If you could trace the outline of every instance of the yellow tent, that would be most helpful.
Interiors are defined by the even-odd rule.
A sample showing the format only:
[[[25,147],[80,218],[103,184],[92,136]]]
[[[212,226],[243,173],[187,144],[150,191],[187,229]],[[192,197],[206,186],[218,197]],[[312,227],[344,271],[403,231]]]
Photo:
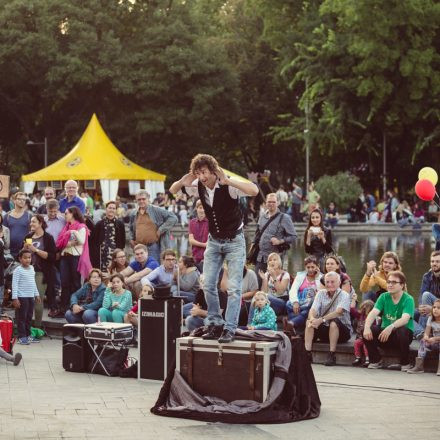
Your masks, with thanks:
[[[224,172],[226,175],[227,176],[231,177],[239,181],[246,183],[253,183],[248,179],[243,177],[237,174],[225,169],[226,168],[222,168]]]
[[[92,180],[107,179],[130,180],[148,180],[165,182],[166,175],[160,174],[137,165],[124,156],[115,146],[107,136],[98,120],[96,114],[93,114],[87,128],[74,148],[62,158],[45,168],[36,172],[22,176],[22,181],[51,181],[75,179],[76,180]]]

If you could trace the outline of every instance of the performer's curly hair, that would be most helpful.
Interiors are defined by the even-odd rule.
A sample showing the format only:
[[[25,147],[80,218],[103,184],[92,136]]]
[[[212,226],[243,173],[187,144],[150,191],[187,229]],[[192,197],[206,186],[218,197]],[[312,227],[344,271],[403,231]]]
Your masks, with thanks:
[[[199,170],[203,167],[207,167],[211,173],[217,173],[220,167],[217,161],[213,156],[206,154],[197,154],[192,160],[190,166],[190,173],[195,175],[195,172]]]

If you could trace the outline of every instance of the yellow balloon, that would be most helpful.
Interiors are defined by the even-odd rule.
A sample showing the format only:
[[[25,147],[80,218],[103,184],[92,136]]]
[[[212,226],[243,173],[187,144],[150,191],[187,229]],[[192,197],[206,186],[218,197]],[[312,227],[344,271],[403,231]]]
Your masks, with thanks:
[[[418,175],[419,179],[419,180],[424,179],[431,181],[434,186],[436,185],[438,181],[438,177],[437,173],[433,168],[429,167],[425,167],[420,170]]]

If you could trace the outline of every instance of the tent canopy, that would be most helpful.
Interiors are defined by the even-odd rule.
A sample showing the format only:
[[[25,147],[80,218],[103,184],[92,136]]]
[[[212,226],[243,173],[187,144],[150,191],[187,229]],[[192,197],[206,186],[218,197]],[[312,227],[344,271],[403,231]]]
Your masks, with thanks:
[[[117,179],[120,180],[138,180],[165,181],[167,176],[144,168],[134,163],[124,156],[115,146],[107,136],[94,113],[84,133],[74,148],[62,158],[45,168],[36,172],[22,176],[22,180],[35,182],[40,181],[69,180],[69,179],[82,180]]]
[[[241,182],[248,183],[252,183],[250,180],[237,174],[225,169],[226,168],[222,168],[225,174],[230,177]]]

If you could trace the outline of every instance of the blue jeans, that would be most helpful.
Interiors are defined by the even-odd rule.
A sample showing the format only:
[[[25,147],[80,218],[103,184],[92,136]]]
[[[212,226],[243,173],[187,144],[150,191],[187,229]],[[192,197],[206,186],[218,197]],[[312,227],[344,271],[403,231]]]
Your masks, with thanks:
[[[216,239],[209,235],[206,249],[204,255],[204,287],[205,297],[208,308],[208,315],[205,319],[205,325],[220,325],[224,324],[224,329],[234,332],[237,327],[241,304],[241,294],[243,275],[243,269],[245,264],[246,256],[245,239],[242,231],[233,239]],[[229,285],[228,292],[228,299],[226,312],[224,321],[221,314],[217,286],[220,271],[226,259],[228,266]]]
[[[188,304],[184,304],[183,307],[182,312],[184,320],[185,319],[189,316],[190,316],[190,312],[193,306],[193,303],[186,303]]]
[[[20,303],[20,308],[16,309],[16,313],[18,336],[19,338],[28,337],[31,335],[30,328],[34,310],[34,305],[35,301],[33,297],[17,297]]]
[[[293,306],[290,300],[286,304],[286,308],[288,317],[288,321],[292,323],[294,327],[299,328],[304,327],[306,322],[311,305],[306,305],[300,306],[299,312],[298,314],[294,314],[293,310]]]
[[[177,285],[173,285],[171,288],[172,295],[175,296],[179,296],[184,298],[184,302],[185,304],[193,302],[195,297],[195,293],[191,292],[188,292],[180,290],[180,292],[178,292],[177,287]]]
[[[427,291],[425,291],[421,296],[421,300],[419,301],[419,305],[428,305],[432,306],[434,303],[434,301],[438,299],[436,296],[431,293]],[[420,317],[418,322],[425,330],[429,315],[420,315]]]
[[[185,324],[187,328],[190,332],[197,328],[201,327],[204,325],[204,321],[203,318],[196,316],[187,316],[185,320]]]
[[[432,233],[435,239],[436,243],[435,250],[440,250],[440,224],[438,223],[432,225]]]
[[[98,312],[95,310],[86,310],[82,313],[74,314],[71,310],[67,310],[65,314],[65,319],[66,319],[68,323],[77,323],[92,324],[97,322],[98,320]]]
[[[161,253],[160,244],[158,243],[153,243],[147,246],[149,256],[153,257],[159,264],[161,264],[160,253]]]

